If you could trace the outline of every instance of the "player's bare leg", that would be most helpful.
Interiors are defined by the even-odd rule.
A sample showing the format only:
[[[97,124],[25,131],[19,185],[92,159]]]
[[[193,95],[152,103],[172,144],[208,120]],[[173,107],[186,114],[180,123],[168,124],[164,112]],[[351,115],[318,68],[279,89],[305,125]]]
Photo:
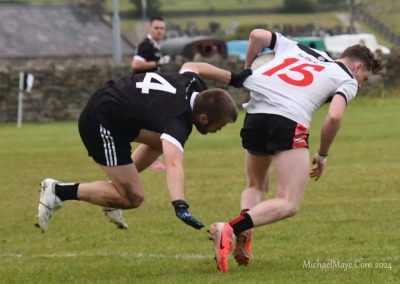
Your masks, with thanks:
[[[231,221],[230,224],[232,226],[237,237],[237,246],[234,252],[235,259],[239,265],[248,265],[251,255],[251,246],[252,234],[251,230],[245,229],[259,226],[267,224],[293,216],[297,213],[308,178],[309,164],[309,154],[307,148],[302,148],[278,152],[273,158],[276,172],[277,193],[275,198],[261,202],[241,216]],[[253,179],[255,184],[262,184],[265,180],[263,172],[262,158],[250,155],[248,161],[248,168],[254,170],[254,174],[249,174],[250,180]]]
[[[242,214],[246,212],[261,202],[268,190],[269,176],[269,168],[272,160],[272,156],[259,156],[246,152],[247,185],[246,189],[242,192],[241,201]],[[233,253],[234,258],[239,265],[248,265],[252,256],[252,249],[253,230],[249,229],[239,234],[236,238],[236,244]]]
[[[160,138],[160,133],[158,133],[146,130],[141,130],[138,136],[135,141],[141,143],[146,143],[144,144],[139,144],[134,151],[131,157],[137,170],[139,173],[144,170],[156,160],[160,156],[162,152],[162,148]],[[119,208],[103,207],[103,211],[110,222],[116,224],[117,228],[122,229],[127,229],[128,226],[123,216],[123,211]]]
[[[246,152],[247,185],[246,188],[242,193],[241,198],[241,209],[251,209],[260,202],[268,191],[269,177],[269,168],[272,160],[272,156],[256,156]]]
[[[276,174],[277,193],[275,198],[262,202],[247,212],[250,215],[255,227],[275,222],[295,215],[298,211],[303,194],[308,180],[309,168],[309,151],[305,148],[300,148],[280,152],[274,156],[274,163]]]
[[[111,182],[105,181],[98,181],[90,183],[80,183],[78,190],[78,199],[105,207],[111,207],[125,209],[137,208],[144,200],[144,192],[142,184],[140,180],[138,172],[134,164],[129,164],[127,165],[112,167],[100,166],[108,176]]]
[[[149,167],[162,153],[163,152],[158,149],[157,149],[145,144],[139,144],[135,150],[132,155],[132,159],[139,173]]]
[[[38,221],[36,225],[44,233],[47,229],[49,220],[60,207],[61,208],[63,200],[80,200],[105,207],[127,208],[136,208],[144,201],[144,191],[136,167],[132,164],[127,165],[114,167],[100,166],[106,173],[109,177],[110,181],[99,181],[88,183],[65,183],[52,179],[48,178],[41,182],[42,187],[40,191],[40,197],[38,211]],[[123,226],[123,223],[117,225]]]
[[[136,141],[142,143],[142,144],[137,147],[132,155],[132,159],[134,160],[139,172],[149,167],[153,170],[165,170],[165,165],[160,158],[162,152],[162,148],[160,136],[162,134],[146,130],[141,130],[140,134]]]

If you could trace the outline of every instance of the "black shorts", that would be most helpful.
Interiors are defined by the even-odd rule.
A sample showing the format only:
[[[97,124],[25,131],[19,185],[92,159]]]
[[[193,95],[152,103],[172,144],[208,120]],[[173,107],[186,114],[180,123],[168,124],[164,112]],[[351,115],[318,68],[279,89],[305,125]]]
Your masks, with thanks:
[[[243,148],[247,149],[252,155],[272,155],[279,151],[305,147],[308,148],[308,135],[309,137],[308,129],[294,121],[280,115],[259,113],[255,114],[249,114],[247,113],[245,118],[243,127],[240,134],[241,135]]]
[[[82,140],[88,152],[88,155],[92,157],[96,162],[102,165],[112,167],[130,164],[132,163],[131,154],[131,147],[132,135],[127,135],[128,132],[117,129],[113,129],[104,125],[90,114],[91,113],[90,109],[86,108],[81,114],[79,120],[79,132]],[[137,135],[139,130],[137,130]]]

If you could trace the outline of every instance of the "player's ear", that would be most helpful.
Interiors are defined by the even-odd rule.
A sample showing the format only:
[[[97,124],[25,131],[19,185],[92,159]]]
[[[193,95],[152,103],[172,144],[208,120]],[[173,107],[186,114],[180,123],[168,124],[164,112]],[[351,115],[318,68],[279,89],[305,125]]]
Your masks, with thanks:
[[[355,64],[355,68],[356,72],[357,72],[363,69],[363,64],[360,62],[359,62]]]
[[[208,123],[208,116],[205,114],[199,114],[198,117],[198,121],[205,125],[206,124]]]

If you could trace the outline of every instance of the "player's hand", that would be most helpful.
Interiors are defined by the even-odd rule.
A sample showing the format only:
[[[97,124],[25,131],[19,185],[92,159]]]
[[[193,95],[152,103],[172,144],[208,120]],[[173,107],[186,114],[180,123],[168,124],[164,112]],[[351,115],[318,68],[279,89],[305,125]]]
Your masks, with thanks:
[[[200,229],[205,226],[198,220],[188,211],[189,205],[183,200],[176,200],[172,202],[172,206],[173,205],[175,210],[176,216],[180,219],[185,223],[195,228],[196,229]]]
[[[230,85],[238,88],[243,86],[243,83],[245,79],[251,75],[252,75],[252,70],[250,69],[245,69],[236,74],[232,72],[231,73],[231,78],[229,84]]]
[[[164,65],[170,63],[171,59],[169,55],[165,55],[163,56],[159,59],[159,60],[157,64],[160,65]]]
[[[327,163],[327,155],[325,156],[319,154],[319,152],[317,152],[314,157],[312,163],[314,165],[316,165],[312,170],[310,173],[310,178],[312,178],[316,180],[317,181],[322,175],[326,167]]]

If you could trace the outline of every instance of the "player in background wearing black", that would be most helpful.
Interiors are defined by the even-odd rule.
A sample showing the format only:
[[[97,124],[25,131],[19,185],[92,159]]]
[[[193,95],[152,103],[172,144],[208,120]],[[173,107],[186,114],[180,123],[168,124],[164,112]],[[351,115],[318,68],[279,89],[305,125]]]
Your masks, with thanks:
[[[214,242],[214,247],[218,270],[228,272],[228,258],[232,249],[236,262],[240,265],[248,265],[251,257],[252,237],[252,228],[258,227],[292,217],[298,212],[303,193],[309,177],[319,179],[324,171],[330,146],[339,130],[347,104],[356,96],[358,90],[371,74],[379,73],[383,67],[381,60],[375,57],[367,47],[359,45],[351,46],[344,51],[340,58],[335,61],[325,53],[302,45],[285,37],[280,34],[256,28],[250,34],[245,66],[251,66],[258,53],[267,46],[275,52],[274,58],[258,67],[244,82],[243,86],[250,91],[250,101],[244,105],[246,115],[241,134],[243,146],[246,150],[246,163],[247,185],[241,196],[241,214],[229,222],[220,222],[212,224],[209,229],[210,237]],[[309,171],[308,129],[314,112],[329,99],[331,99],[328,113],[321,129],[319,149],[312,162],[316,167]],[[273,163],[276,179],[276,197],[262,201],[268,191],[269,169]],[[236,245],[232,243],[236,238]]]
[[[144,202],[144,189],[138,173],[146,168],[163,152],[166,165],[166,181],[176,216],[187,224],[199,230],[204,226],[188,210],[189,206],[186,201],[184,185],[183,149],[194,125],[201,134],[216,133],[228,123],[232,123],[237,119],[238,111],[233,99],[224,89],[208,89],[202,78],[212,80],[237,87],[241,86],[244,79],[251,74],[251,70],[244,70],[237,74],[221,69],[206,63],[184,63],[179,74],[145,73],[125,76],[119,79],[108,81],[92,95],[79,118],[79,129],[82,140],[89,154],[99,166],[108,175],[109,181],[96,181],[88,183],[67,183],[48,178],[42,181],[38,211],[38,221],[37,226],[43,232],[47,231],[49,219],[61,207],[63,202],[69,200],[80,200],[104,207],[130,209],[139,207]],[[140,143],[131,156],[131,141]]]
[[[165,34],[166,29],[165,20],[161,17],[154,17],[150,19],[149,26],[149,33],[145,39],[138,45],[137,51],[131,63],[132,70],[135,74],[147,72],[155,72],[160,71],[159,66],[170,63],[170,57],[167,55],[162,56],[160,49],[160,44]]]

